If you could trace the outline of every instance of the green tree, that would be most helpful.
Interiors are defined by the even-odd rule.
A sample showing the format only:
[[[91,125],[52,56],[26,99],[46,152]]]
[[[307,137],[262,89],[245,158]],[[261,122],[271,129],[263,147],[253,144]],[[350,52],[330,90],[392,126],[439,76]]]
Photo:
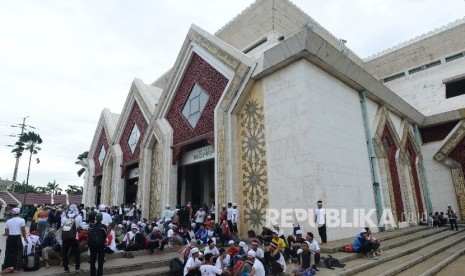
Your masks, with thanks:
[[[28,168],[26,184],[28,184],[29,179],[31,162],[32,158],[32,155],[36,155],[41,149],[38,145],[42,144],[42,140],[39,134],[37,134],[34,132],[28,131],[30,132],[23,133],[15,144],[16,147],[11,151],[15,154],[15,157],[21,157],[24,151],[29,151],[30,154]],[[38,157],[36,160],[37,164],[41,162],[40,161]]]
[[[77,157],[77,162],[76,160],[75,164],[83,166],[82,167],[81,169],[77,171],[77,175],[80,177],[82,176],[86,169],[87,165],[88,151],[85,151]]]
[[[83,188],[82,186],[74,185],[68,185],[68,189],[64,190],[69,194],[78,195],[82,195],[83,193]]]
[[[46,187],[35,187],[35,189],[36,193],[43,194],[47,193],[48,191]]]
[[[59,188],[59,184],[56,183],[56,180],[54,180],[53,183],[49,182],[48,183],[46,187],[47,193],[48,193],[56,195],[61,194],[62,190],[63,189]]]
[[[28,184],[27,185],[25,181],[24,180],[22,184],[17,184],[15,187],[15,193],[36,193],[36,187],[32,185]]]

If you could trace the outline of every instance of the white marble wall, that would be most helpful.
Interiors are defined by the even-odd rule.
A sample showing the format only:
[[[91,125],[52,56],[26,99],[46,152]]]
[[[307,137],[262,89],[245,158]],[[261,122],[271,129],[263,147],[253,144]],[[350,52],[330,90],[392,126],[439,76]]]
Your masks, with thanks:
[[[427,175],[432,203],[434,211],[442,212],[446,210],[448,204],[451,204],[452,208],[458,212],[459,210],[452,177],[450,169],[443,164],[436,161],[433,158],[444,143],[440,141],[424,144],[422,148],[423,152],[423,157]]]
[[[324,71],[307,61],[302,59],[264,78],[264,102],[266,122],[266,139],[270,196],[270,208],[315,208],[317,200],[322,199],[326,208],[375,208],[375,204],[359,94]],[[328,229],[329,240],[351,237],[355,235],[360,228],[336,228]],[[317,233],[317,229],[304,225],[300,225],[306,230]],[[352,216],[351,209],[348,216]]]
[[[450,62],[445,63],[443,59],[443,64],[402,78],[385,83],[385,85],[391,89],[410,104],[425,115],[429,115],[436,114],[458,109],[465,107],[465,95],[458,96],[448,99],[445,96],[445,84],[442,82],[446,79],[461,75],[465,73],[465,58],[461,58]]]

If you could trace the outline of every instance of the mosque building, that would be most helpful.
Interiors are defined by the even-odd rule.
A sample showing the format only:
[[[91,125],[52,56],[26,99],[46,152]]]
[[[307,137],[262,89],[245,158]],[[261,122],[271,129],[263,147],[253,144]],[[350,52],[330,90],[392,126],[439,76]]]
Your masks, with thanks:
[[[386,210],[391,210],[394,219],[400,227],[414,226],[422,215],[434,211],[444,211],[449,203],[460,217],[465,217],[465,188],[464,184],[465,146],[465,18],[365,59],[361,58],[289,0],[258,0],[213,35],[195,25],[189,29],[173,67],[149,85],[138,79],[134,80],[120,116],[103,109],[90,150],[83,199],[86,205],[101,203],[115,205],[136,203],[141,204],[143,216],[149,218],[159,217],[166,204],[173,206],[190,202],[194,205],[215,203],[218,211],[224,203],[237,202],[239,211],[239,231],[243,234],[250,230],[261,231],[268,209],[316,209],[316,201],[322,200],[326,208],[349,210],[346,216],[351,217],[355,209],[375,210],[375,221]],[[328,228],[329,239],[352,237],[360,228]],[[309,226],[301,225],[306,230],[311,230]]]

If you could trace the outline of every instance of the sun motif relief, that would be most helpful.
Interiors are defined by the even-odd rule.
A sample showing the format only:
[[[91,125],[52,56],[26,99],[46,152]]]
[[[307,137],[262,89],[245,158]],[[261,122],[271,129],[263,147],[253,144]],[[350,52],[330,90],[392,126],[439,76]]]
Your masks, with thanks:
[[[256,99],[251,99],[246,102],[240,115],[240,123],[242,130],[240,134],[241,138],[242,179],[242,195],[246,198],[243,202],[244,210],[244,219],[246,224],[251,227],[258,229],[265,222],[266,209],[268,205],[268,189],[266,165],[265,130],[263,108]]]

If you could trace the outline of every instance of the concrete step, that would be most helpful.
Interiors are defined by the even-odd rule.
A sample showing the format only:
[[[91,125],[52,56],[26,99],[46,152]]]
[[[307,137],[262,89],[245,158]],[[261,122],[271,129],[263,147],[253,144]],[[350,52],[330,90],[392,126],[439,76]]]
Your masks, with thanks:
[[[389,276],[396,275],[410,268],[428,260],[428,259],[445,251],[452,246],[456,245],[457,243],[465,240],[465,236],[462,232],[450,231],[452,235],[434,242],[427,239],[425,239],[425,243],[427,246],[416,249],[423,241],[419,241],[420,243],[411,245],[412,250],[407,254],[392,259],[365,270],[355,275],[366,275],[371,276],[378,275]],[[407,275],[420,275],[415,273]],[[370,261],[375,263],[378,261]],[[423,270],[429,269],[427,268]]]
[[[419,275],[426,272],[436,265],[447,259],[447,258],[451,256],[455,253],[465,248],[465,241],[463,240],[459,242],[454,241],[454,244],[443,251],[436,254],[428,258],[421,262],[417,262],[417,264],[407,269],[396,275],[402,276]],[[461,236],[465,238],[463,234]],[[414,253],[413,255],[419,255]],[[416,258],[421,257],[420,255]],[[462,268],[463,270],[463,263]]]
[[[169,276],[170,274],[169,266],[165,266],[167,267],[160,267],[148,269],[138,270],[140,271],[135,271],[120,273],[116,274],[119,276],[148,276],[152,275],[163,276]]]
[[[164,275],[163,272],[169,268],[169,263],[171,259],[179,256],[178,252],[167,253],[150,255],[143,255],[132,258],[109,258],[104,264],[103,275],[119,275],[123,273],[130,273],[130,275],[138,275],[139,272],[146,270],[158,268],[160,275]],[[53,266],[49,268],[40,268],[36,273],[43,276],[54,275],[70,275],[65,273],[63,267]],[[74,271],[74,267],[70,266],[70,273],[77,276],[86,276],[90,275],[90,264],[87,262],[81,262],[81,270],[78,274]],[[19,272],[14,274],[17,276],[31,275],[31,272]]]
[[[401,235],[394,236],[387,240],[385,240],[379,236],[375,235],[381,242],[381,250],[385,251],[422,239],[426,238],[433,235],[440,233],[447,230],[446,228],[435,228],[431,229],[427,228],[421,228],[416,231],[410,231],[406,233],[405,232]],[[331,254],[333,257],[344,263],[361,258],[363,256],[358,253],[353,253],[340,252]],[[423,230],[427,229],[427,231]]]
[[[411,238],[407,237],[404,239],[406,242],[402,244],[398,244],[396,247],[383,251],[382,256],[379,256],[379,260],[375,261],[372,261],[361,258],[355,259],[347,262],[345,268],[341,269],[336,269],[337,275],[353,275],[358,273],[364,271],[388,261],[399,258],[417,251],[431,244],[462,232],[463,231],[453,231],[435,230],[433,229],[429,231],[435,234],[420,238],[414,240],[412,236]],[[413,241],[418,241],[414,243]]]
[[[439,276],[461,275],[464,275],[464,269],[465,259],[465,255],[462,255],[462,256],[455,260],[451,263],[445,267],[440,271],[436,274],[432,274],[432,275]]]
[[[429,228],[425,226],[414,226],[405,228],[398,229],[375,233],[375,236],[379,239],[385,241],[414,233],[417,233],[425,230],[429,230]],[[321,253],[334,253],[338,252],[343,251],[344,245],[348,244],[352,244],[354,238],[341,239],[343,240],[332,241],[320,246]]]

